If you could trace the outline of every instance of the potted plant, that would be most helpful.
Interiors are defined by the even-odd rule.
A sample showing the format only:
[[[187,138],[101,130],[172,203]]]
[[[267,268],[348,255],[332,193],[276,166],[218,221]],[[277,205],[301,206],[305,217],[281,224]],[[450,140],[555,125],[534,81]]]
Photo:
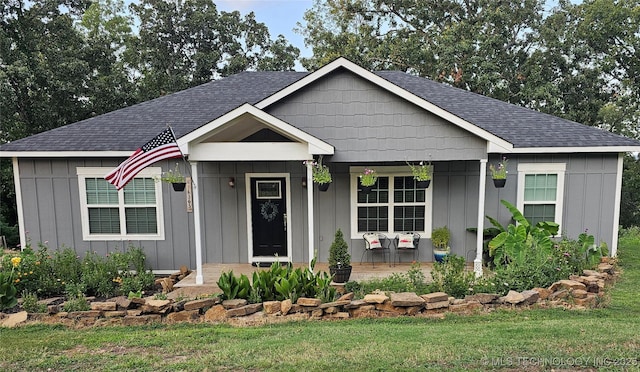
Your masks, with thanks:
[[[491,164],[490,165],[491,176],[493,180],[495,188],[502,188],[505,186],[507,174],[508,173],[507,169],[507,165],[508,159],[504,156],[501,161],[497,165]]]
[[[446,256],[450,253],[450,248],[449,244],[450,238],[450,230],[445,226],[433,230],[431,238],[434,249],[434,257],[437,262],[442,262]]]
[[[302,164],[309,165],[312,167],[312,174],[313,182],[318,184],[319,191],[327,191],[329,187],[332,182],[332,177],[329,169],[326,165],[313,161],[306,161]]]
[[[352,267],[350,263],[351,256],[348,250],[348,246],[345,240],[341,229],[337,229],[334,240],[329,249],[329,267],[330,273],[333,277],[333,281],[337,283],[344,283],[348,281],[352,270]]]
[[[407,163],[411,170],[414,178],[416,182],[416,188],[428,188],[430,184],[432,176],[433,171],[433,167],[431,163],[422,161],[418,165],[414,165],[407,162]]]
[[[171,183],[173,187],[174,191],[184,191],[186,184],[186,180],[179,170],[179,166],[177,162],[175,168],[176,169],[167,171],[162,173],[162,175],[159,180],[164,182]]]
[[[359,175],[360,180],[361,190],[367,193],[371,192],[376,182],[378,177],[376,171],[372,169],[365,168],[363,172]]]

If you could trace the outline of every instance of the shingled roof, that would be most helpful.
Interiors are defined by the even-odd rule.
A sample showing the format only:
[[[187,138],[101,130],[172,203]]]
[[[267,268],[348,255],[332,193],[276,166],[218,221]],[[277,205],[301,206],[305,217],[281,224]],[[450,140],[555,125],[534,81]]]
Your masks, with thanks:
[[[206,124],[245,103],[256,104],[307,76],[308,72],[244,72],[135,105],[2,145],[0,152],[45,151],[131,151],[138,147],[170,124],[179,138]],[[376,75],[418,97],[512,144],[514,148],[639,147],[640,142],[602,130],[511,104],[398,71],[381,71]]]

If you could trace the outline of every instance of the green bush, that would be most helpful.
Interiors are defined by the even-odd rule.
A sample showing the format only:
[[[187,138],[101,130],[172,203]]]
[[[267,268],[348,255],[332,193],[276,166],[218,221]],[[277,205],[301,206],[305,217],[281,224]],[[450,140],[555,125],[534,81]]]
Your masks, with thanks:
[[[414,292],[418,294],[430,293],[430,288],[426,281],[425,276],[420,267],[420,263],[414,263],[406,273],[394,273],[387,277],[381,278],[374,278],[360,282],[352,281],[345,283],[345,291],[354,293],[354,298],[362,298],[367,294],[374,292],[378,290],[386,292]]]
[[[449,255],[441,262],[434,263],[431,273],[433,281],[430,286],[431,292],[444,292],[451,296],[458,298],[462,298],[467,295],[475,280],[475,272],[465,272],[465,261],[463,257],[455,255]]]
[[[22,308],[26,311],[30,313],[43,313],[47,312],[47,306],[44,304],[38,302],[37,294],[25,291],[21,293],[22,303]]]

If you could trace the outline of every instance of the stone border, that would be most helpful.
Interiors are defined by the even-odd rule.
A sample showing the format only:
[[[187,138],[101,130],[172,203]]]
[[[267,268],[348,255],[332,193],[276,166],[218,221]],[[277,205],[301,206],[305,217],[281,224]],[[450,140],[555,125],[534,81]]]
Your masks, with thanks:
[[[354,300],[353,293],[344,294],[335,302],[325,303],[316,298],[299,298],[295,304],[290,300],[250,304],[244,299],[222,301],[217,297],[181,301],[118,297],[101,302],[92,301],[90,311],[62,312],[63,304],[48,305],[48,313],[37,314],[24,311],[13,314],[0,314],[0,326],[9,328],[28,323],[63,324],[72,327],[84,327],[114,325],[141,325],[154,323],[207,322],[246,326],[300,320],[326,320],[410,316],[443,318],[446,313],[466,314],[492,311],[497,308],[558,307],[577,309],[591,308],[599,305],[604,289],[615,280],[618,274],[612,264],[604,262],[598,266],[598,270],[584,270],[583,275],[573,275],[568,279],[555,282],[548,288],[536,288],[522,292],[510,291],[505,297],[487,293],[469,295],[462,299],[456,299],[443,292],[421,295],[411,292],[385,294],[381,292],[366,295],[364,299]]]

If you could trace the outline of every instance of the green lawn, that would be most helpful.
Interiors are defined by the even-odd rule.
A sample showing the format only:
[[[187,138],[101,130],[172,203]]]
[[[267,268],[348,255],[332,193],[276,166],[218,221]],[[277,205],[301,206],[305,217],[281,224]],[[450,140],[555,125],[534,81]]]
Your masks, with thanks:
[[[625,274],[610,292],[610,301],[606,308],[585,311],[551,310],[501,311],[488,314],[469,316],[450,316],[443,320],[405,317],[392,319],[368,320],[314,321],[245,328],[235,328],[224,325],[164,325],[141,327],[111,327],[74,330],[58,326],[31,326],[14,329],[0,329],[0,371],[128,370],[147,371],[236,370],[348,371],[435,369],[440,370],[477,370],[498,369],[531,371],[557,369],[640,370],[640,303],[638,289],[640,282],[640,237],[621,239],[620,261]]]

